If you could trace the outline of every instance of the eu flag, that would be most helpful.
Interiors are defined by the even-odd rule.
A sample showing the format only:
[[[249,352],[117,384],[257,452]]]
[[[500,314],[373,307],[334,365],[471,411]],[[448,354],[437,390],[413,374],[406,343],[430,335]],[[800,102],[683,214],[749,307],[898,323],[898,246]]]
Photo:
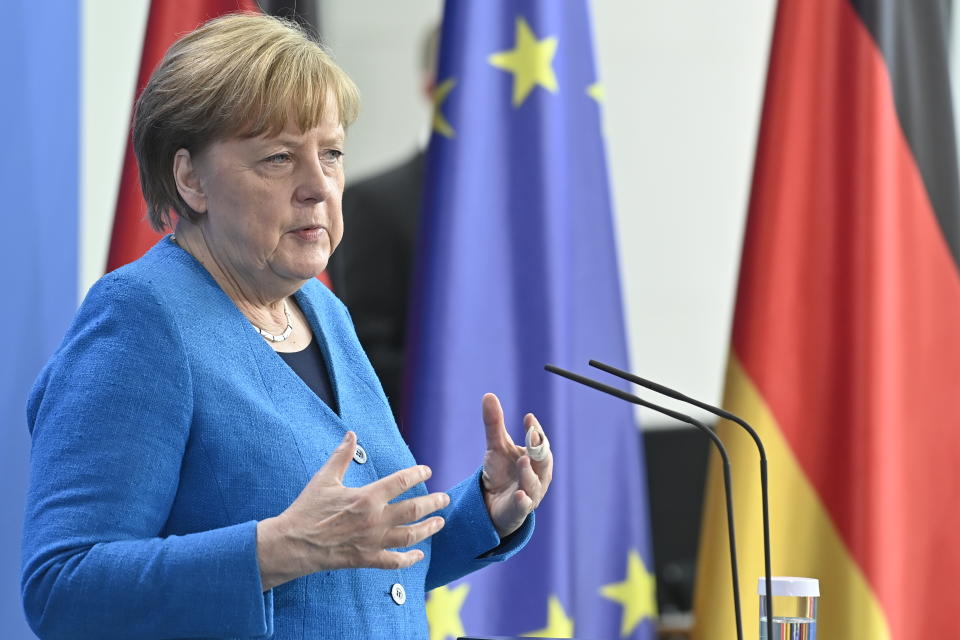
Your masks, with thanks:
[[[601,125],[602,91],[595,72],[587,7],[584,0],[447,1],[443,22],[432,137],[429,149],[411,335],[406,431],[419,460],[434,468],[433,488],[451,487],[477,467],[486,448],[479,404],[484,391],[499,394],[515,441],[522,442],[521,415],[535,411],[551,441],[556,471],[550,492],[537,512],[536,533],[527,548],[513,559],[430,592],[427,605],[432,640],[468,634],[527,634],[553,637],[612,638],[653,638],[655,599],[641,446],[631,406],[545,373],[545,362],[578,369],[592,357],[627,368],[625,335]]]

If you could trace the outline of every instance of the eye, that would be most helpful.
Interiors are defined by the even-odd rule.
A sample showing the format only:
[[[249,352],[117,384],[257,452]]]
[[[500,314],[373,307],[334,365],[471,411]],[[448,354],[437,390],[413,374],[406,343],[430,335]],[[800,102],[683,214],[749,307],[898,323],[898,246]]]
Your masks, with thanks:
[[[332,164],[337,164],[343,159],[344,153],[337,149],[327,149],[322,152],[322,157],[323,161]]]
[[[274,154],[264,159],[264,161],[270,164],[285,164],[292,161],[292,155],[286,152],[282,152],[280,153]]]

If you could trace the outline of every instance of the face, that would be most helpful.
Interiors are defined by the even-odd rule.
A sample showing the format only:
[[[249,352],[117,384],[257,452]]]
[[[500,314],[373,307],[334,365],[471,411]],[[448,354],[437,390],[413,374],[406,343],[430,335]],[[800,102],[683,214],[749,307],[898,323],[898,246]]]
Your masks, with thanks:
[[[301,131],[291,122],[279,135],[250,138],[233,138],[213,143],[192,160],[204,210],[200,222],[207,245],[220,266],[245,283],[263,289],[305,281],[321,273],[342,237],[343,227],[341,200],[344,184],[343,154],[345,133],[334,108],[319,126],[308,131]]]

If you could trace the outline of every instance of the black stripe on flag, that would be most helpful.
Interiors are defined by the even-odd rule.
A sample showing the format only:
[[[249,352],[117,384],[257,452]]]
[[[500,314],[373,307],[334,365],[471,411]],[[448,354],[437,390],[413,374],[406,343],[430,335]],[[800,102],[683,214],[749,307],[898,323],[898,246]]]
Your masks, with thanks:
[[[949,0],[850,0],[881,51],[890,73],[898,117],[918,166],[942,231],[951,250],[955,262],[960,270],[960,195],[955,130],[948,63],[951,9]]]

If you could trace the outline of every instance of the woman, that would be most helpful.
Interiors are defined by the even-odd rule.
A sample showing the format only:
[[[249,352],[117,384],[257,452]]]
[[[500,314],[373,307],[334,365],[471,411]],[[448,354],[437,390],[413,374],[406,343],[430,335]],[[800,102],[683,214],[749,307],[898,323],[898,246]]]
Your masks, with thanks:
[[[172,45],[136,105],[134,141],[151,222],[158,230],[172,224],[170,210],[176,213],[175,233],[163,239],[143,258],[102,278],[86,297],[63,343],[36,382],[27,411],[33,439],[31,480],[24,533],[23,599],[30,624],[41,638],[261,638],[425,638],[424,591],[516,553],[532,535],[533,514],[551,482],[552,456],[536,418],[527,415],[528,449],[512,444],[494,395],[481,400],[488,444],[482,468],[445,493],[428,493],[423,484],[431,472],[416,464],[396,428],[387,401],[356,339],[347,311],[313,276],[322,271],[341,236],[344,131],[357,114],[357,89],[322,50],[293,25],[265,16],[231,15],[209,22]]]

